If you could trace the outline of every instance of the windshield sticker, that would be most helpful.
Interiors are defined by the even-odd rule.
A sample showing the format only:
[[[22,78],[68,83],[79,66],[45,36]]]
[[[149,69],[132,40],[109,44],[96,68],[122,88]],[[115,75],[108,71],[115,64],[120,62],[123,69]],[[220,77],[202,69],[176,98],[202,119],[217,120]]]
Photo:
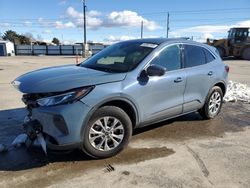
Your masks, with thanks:
[[[157,44],[147,43],[143,43],[139,46],[151,48],[156,48],[158,45]]]

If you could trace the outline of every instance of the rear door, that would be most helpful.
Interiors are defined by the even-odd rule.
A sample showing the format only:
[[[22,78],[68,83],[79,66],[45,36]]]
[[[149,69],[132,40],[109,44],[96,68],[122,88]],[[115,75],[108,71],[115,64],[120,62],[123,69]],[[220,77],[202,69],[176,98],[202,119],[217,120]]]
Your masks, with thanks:
[[[213,68],[211,64],[212,63],[207,63],[206,51],[203,47],[194,45],[185,44],[184,47],[184,68],[187,76],[185,92],[184,93],[184,99],[183,112],[189,112],[201,108],[204,102],[210,88],[211,88],[214,81],[214,75]]]

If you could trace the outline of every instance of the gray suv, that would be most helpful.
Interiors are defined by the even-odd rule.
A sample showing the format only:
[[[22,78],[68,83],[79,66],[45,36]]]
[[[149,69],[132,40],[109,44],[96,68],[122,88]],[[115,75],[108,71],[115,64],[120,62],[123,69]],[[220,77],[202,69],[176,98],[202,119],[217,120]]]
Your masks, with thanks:
[[[23,99],[29,112],[28,119],[33,122],[31,128],[37,132],[41,132],[45,138],[48,147],[55,150],[79,148],[91,157],[102,158],[113,156],[122,150],[128,143],[134,129],[192,112],[198,111],[205,119],[214,118],[220,111],[226,90],[229,67],[223,63],[216,49],[207,45],[183,39],[172,39],[157,38],[153,39],[143,39],[120,42],[110,46],[78,65],[69,65],[42,69],[25,74],[13,81],[13,85],[24,94]]]

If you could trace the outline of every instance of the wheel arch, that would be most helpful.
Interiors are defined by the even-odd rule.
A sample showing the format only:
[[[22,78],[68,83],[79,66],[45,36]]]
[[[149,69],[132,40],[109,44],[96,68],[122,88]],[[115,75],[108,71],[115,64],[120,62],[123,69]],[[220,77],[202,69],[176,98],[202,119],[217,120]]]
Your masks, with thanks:
[[[139,121],[139,115],[138,110],[135,104],[130,100],[126,98],[122,97],[114,97],[107,99],[97,104],[91,109],[87,115],[87,117],[83,123],[83,125],[81,129],[81,135],[83,134],[84,126],[89,120],[92,116],[96,110],[104,106],[115,106],[120,108],[126,112],[131,120],[133,127],[134,128],[135,128]]]
[[[224,98],[226,91],[226,84],[223,82],[217,82],[216,85],[215,83],[213,87],[216,86],[220,87],[222,91],[223,95]]]
[[[137,126],[139,119],[138,117],[138,113],[137,109],[133,103],[127,99],[121,98],[114,98],[104,102],[100,105],[96,109],[100,108],[104,106],[115,106],[120,108],[126,112],[131,120],[133,127],[133,128]]]

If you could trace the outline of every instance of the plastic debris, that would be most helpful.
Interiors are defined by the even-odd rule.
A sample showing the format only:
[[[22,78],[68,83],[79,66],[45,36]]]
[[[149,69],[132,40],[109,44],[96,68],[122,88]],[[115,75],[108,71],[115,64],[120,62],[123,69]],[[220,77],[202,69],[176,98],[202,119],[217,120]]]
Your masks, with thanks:
[[[15,147],[19,147],[23,144],[24,144],[27,139],[28,135],[27,137],[27,134],[23,134],[25,133],[18,135],[14,140],[11,145]]]
[[[47,155],[47,151],[46,144],[45,140],[42,134],[43,133],[39,133],[37,136],[37,139],[36,139],[40,144],[45,154]]]
[[[240,83],[236,82],[234,82],[230,80],[228,83],[226,95],[224,97],[224,101],[227,102],[235,102],[240,101],[248,103],[250,103],[250,87],[245,84]]]

